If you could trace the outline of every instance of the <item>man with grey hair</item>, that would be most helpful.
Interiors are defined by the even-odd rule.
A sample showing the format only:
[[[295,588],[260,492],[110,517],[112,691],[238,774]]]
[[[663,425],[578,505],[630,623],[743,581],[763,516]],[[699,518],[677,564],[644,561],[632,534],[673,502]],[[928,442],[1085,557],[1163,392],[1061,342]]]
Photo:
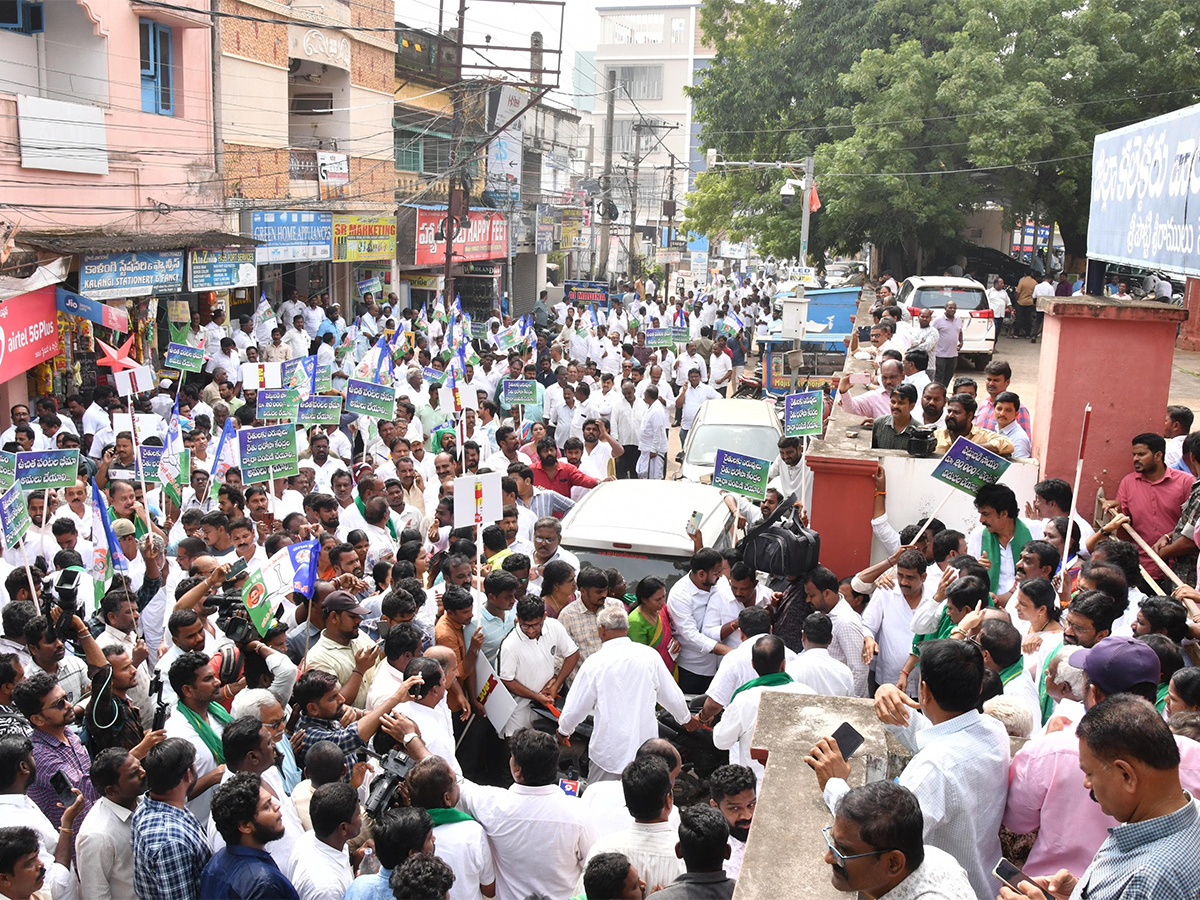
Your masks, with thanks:
[[[559,740],[564,742],[587,715],[594,714],[595,727],[589,746],[591,764],[589,782],[616,780],[644,742],[658,735],[658,723],[655,713],[656,703],[662,705],[689,732],[699,727],[699,719],[691,714],[682,691],[663,666],[660,655],[648,646],[632,642],[628,636],[629,625],[627,613],[619,600],[611,597],[596,617],[602,646],[581,665],[563,708],[558,727]]]
[[[268,727],[279,758],[278,767],[282,775],[284,785],[288,794],[303,780],[303,773],[296,760],[291,742],[286,732],[286,714],[276,695],[267,689],[250,688],[237,692],[231,705],[231,713],[234,718],[253,717]]]

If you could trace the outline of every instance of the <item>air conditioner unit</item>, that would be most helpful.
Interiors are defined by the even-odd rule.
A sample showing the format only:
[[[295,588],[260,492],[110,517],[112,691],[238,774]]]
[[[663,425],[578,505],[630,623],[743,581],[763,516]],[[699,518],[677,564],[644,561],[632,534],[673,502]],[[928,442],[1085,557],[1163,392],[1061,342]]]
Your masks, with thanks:
[[[30,2],[30,0],[0,0],[0,29],[11,31],[26,35],[32,35],[44,32],[43,4],[39,2]]]

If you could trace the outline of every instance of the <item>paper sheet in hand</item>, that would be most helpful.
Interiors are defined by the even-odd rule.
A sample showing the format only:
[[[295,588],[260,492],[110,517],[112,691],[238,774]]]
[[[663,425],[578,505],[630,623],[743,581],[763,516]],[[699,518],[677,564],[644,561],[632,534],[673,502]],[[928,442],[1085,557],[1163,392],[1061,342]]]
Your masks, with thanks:
[[[503,508],[501,478],[500,473],[482,473],[484,474],[462,476],[454,480],[454,528],[459,528],[490,525],[500,520]]]
[[[482,651],[476,654],[476,675],[475,682],[477,693],[476,698],[483,705],[488,720],[499,735],[503,736],[503,730],[516,708],[516,701],[502,682]]]

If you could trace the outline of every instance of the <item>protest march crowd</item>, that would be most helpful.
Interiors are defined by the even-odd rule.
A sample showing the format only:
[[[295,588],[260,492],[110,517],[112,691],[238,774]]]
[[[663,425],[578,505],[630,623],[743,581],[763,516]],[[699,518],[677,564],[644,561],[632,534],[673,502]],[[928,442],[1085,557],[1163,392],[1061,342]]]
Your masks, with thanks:
[[[366,295],[352,323],[315,297],[261,303],[229,330],[219,309],[203,327],[198,316],[147,385],[144,365],[106,345],[114,387],[12,407],[0,454],[0,578],[0,898],[373,900],[377,898],[731,898],[739,878],[766,769],[751,747],[761,701],[770,692],[873,699],[875,717],[912,756],[897,778],[851,787],[859,760],[831,734],[803,749],[813,777],[768,788],[823,799],[831,813],[821,853],[834,889],[879,900],[1200,898],[1200,590],[1200,436],[1186,407],[1167,408],[1162,433],[1128,435],[1133,462],[1099,529],[1076,513],[1070,483],[1046,477],[1025,497],[996,482],[974,491],[978,526],[961,533],[932,518],[892,527],[881,466],[871,527],[888,556],[860,572],[835,572],[818,563],[774,577],[749,565],[741,550],[696,546],[673,582],[586,565],[562,545],[562,518],[589,492],[614,479],[665,478],[673,427],[682,444],[702,405],[731,397],[760,340],[779,332],[773,282],[717,284],[666,299],[651,281],[614,298],[610,310],[538,299],[530,315],[473,322],[456,301],[414,311]],[[1029,457],[1031,425],[1004,361],[988,365],[983,388],[942,362],[954,344],[953,310],[913,318],[895,306],[885,286],[871,333],[872,384],[838,383],[838,404],[872,420],[875,448],[901,449],[919,426],[933,426],[940,455],[962,438],[1001,457]],[[740,526],[775,520],[804,526],[802,443],[781,436],[762,502],[728,498]]]

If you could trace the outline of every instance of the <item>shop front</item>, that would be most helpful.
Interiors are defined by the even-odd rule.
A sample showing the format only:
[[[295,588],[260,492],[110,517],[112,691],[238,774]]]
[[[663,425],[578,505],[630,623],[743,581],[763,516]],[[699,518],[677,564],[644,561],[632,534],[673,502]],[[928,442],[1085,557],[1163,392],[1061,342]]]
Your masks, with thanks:
[[[397,230],[395,217],[334,214],[332,223],[334,298],[340,302],[343,297],[349,301],[348,316],[353,317],[355,305],[368,293],[377,301],[386,301],[389,294],[396,294],[396,268]]]
[[[313,295],[331,294],[331,265],[333,258],[333,217],[332,213],[288,210],[259,210],[242,212],[242,231],[249,234],[258,243],[254,250],[258,274],[258,284],[275,308],[295,293],[303,299]]]
[[[32,396],[57,394],[56,384],[60,384],[69,364],[59,351],[61,339],[54,286],[47,286],[31,292],[11,297],[0,304],[0,407],[7,410],[16,403],[27,403]]]
[[[471,209],[467,222],[454,237],[451,257],[454,292],[460,298],[463,309],[475,318],[486,318],[500,305],[502,264],[508,253],[508,220],[503,211],[490,209]],[[432,298],[441,287],[446,261],[446,244],[444,231],[445,207],[409,207],[400,209],[400,233],[398,247],[400,278],[410,285],[411,303],[416,307]]]

